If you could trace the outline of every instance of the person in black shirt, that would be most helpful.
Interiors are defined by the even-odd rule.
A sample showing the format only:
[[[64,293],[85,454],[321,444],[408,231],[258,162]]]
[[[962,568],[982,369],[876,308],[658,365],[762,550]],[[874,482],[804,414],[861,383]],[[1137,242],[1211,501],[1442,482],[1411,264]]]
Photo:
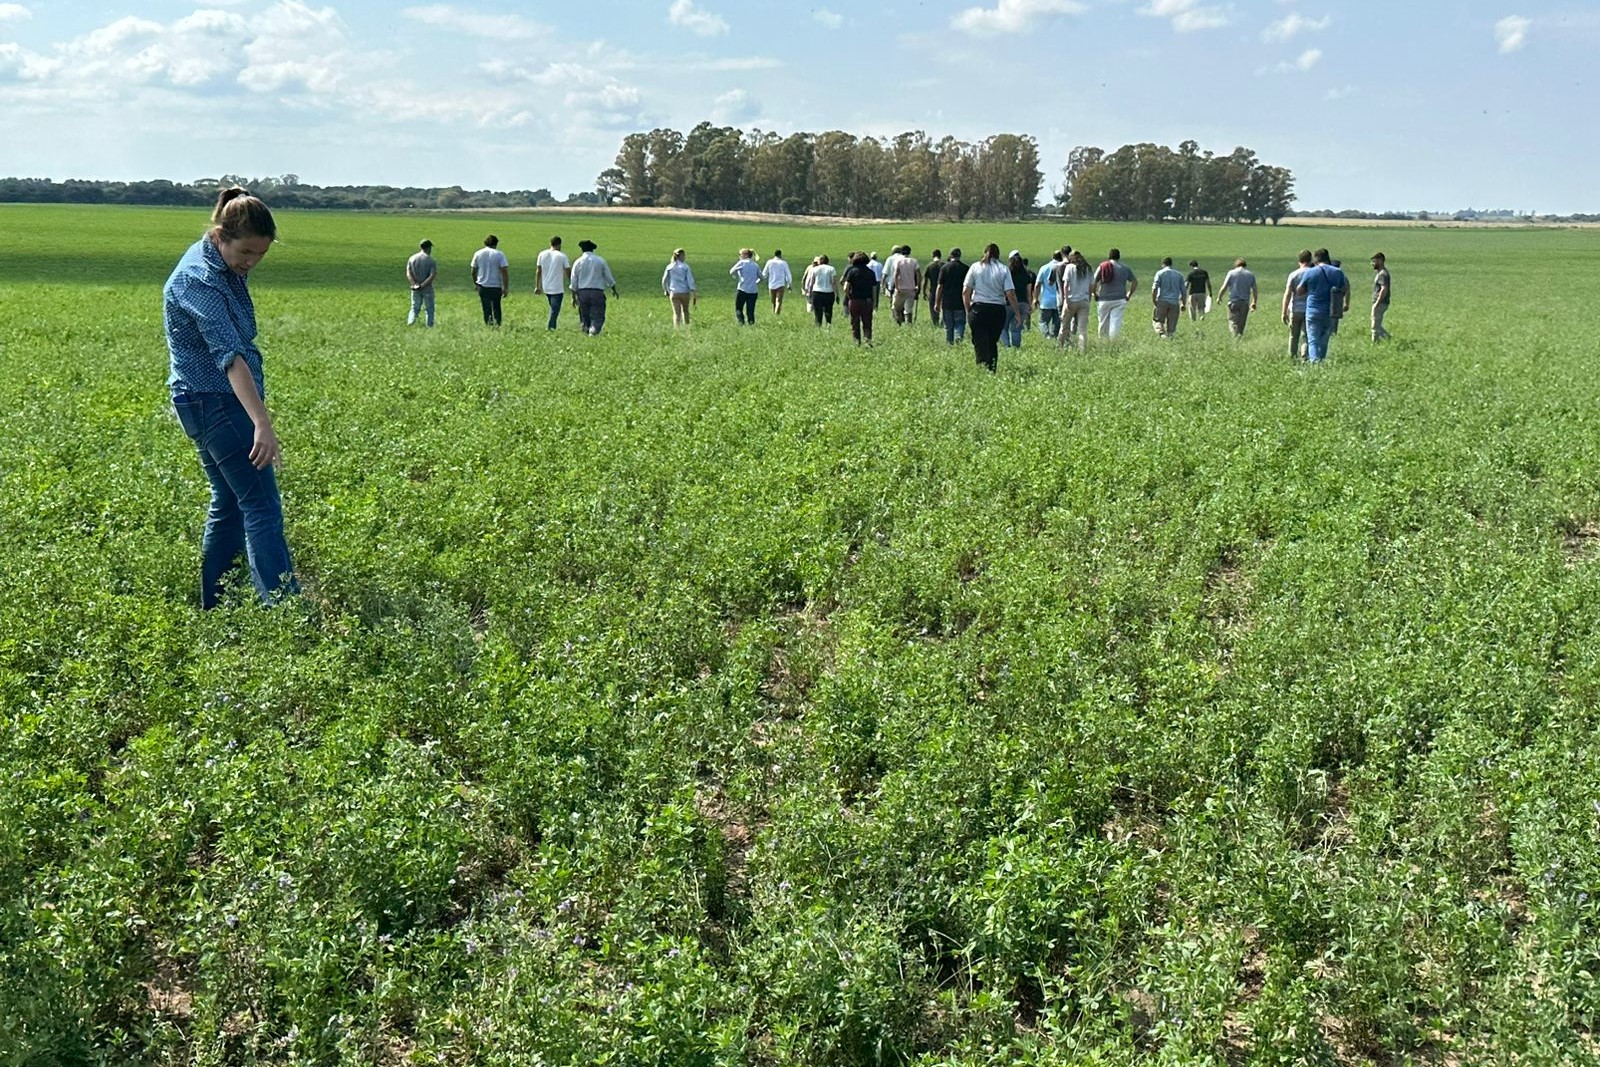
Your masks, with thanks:
[[[1026,259],[1021,256],[1019,250],[1014,250],[1008,259],[1008,263],[1021,315],[1008,319],[1000,337],[1001,344],[1006,347],[1020,347],[1022,339],[1029,325],[1031,310],[1028,301],[1036,276],[1028,267]]]
[[[966,329],[966,316],[963,295],[963,289],[969,266],[961,260],[961,250],[954,247],[940,270],[935,299],[941,310],[948,345],[953,346],[959,341],[965,339]]]
[[[938,248],[932,251],[932,260],[924,273],[923,285],[925,298],[929,307],[929,317],[931,325],[937,329],[942,325],[940,310],[936,299],[938,291],[939,277],[943,266],[942,253]]]
[[[1191,260],[1189,265],[1191,269],[1186,276],[1186,289],[1191,320],[1197,320],[1205,314],[1207,305],[1212,295],[1212,290],[1208,272],[1200,268],[1198,261]]]
[[[852,258],[852,264],[843,275],[843,291],[850,316],[852,335],[857,345],[871,344],[873,317],[878,281],[869,264],[870,260],[868,254],[858,252]]]

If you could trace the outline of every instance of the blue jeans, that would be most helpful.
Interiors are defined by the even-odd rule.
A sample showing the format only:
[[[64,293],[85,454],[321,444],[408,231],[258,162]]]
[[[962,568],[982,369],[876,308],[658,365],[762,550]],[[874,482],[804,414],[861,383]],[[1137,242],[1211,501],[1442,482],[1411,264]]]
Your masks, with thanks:
[[[239,400],[231,393],[182,393],[173,396],[173,406],[182,428],[195,443],[212,492],[203,538],[201,573],[201,606],[207,610],[217,605],[223,578],[234,566],[242,551],[247,557],[252,582],[261,601],[268,604],[299,591],[284,534],[281,504],[273,468],[257,469],[248,457],[254,442],[254,426]]]
[[[1029,304],[1019,299],[1017,314],[1012,314],[1008,307],[1005,323],[1000,336],[1001,344],[1006,347],[1020,348],[1023,335],[1029,315]]]
[[[424,289],[415,289],[411,291],[411,304],[407,322],[408,326],[415,323],[419,313],[425,310],[425,317],[426,325],[430,327],[435,326],[435,297],[434,290],[431,285]]]
[[[1311,363],[1319,362],[1326,358],[1330,333],[1331,316],[1327,310],[1313,311],[1308,307],[1305,317],[1305,328],[1307,340],[1307,361]]]
[[[556,293],[554,294],[546,294],[549,304],[549,315],[546,329],[555,330],[564,299],[566,293]]]
[[[943,309],[943,321],[948,345],[953,345],[960,341],[965,339],[967,319],[964,308],[947,308]]]
[[[1041,306],[1039,310],[1041,332],[1045,337],[1053,339],[1058,337],[1061,319],[1059,306],[1055,307],[1045,307]]]
[[[736,292],[735,307],[736,319],[739,325],[753,325],[755,321],[755,316],[757,301],[757,293],[738,290]]]

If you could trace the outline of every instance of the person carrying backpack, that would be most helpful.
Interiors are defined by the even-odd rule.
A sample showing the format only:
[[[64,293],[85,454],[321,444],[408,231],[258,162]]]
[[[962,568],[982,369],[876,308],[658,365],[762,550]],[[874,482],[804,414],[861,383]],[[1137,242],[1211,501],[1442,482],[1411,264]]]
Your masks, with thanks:
[[[1096,299],[1099,324],[1099,334],[1102,338],[1113,340],[1119,336],[1128,301],[1138,282],[1133,271],[1120,262],[1120,248],[1111,248],[1106,259],[1096,270],[1093,293]]]

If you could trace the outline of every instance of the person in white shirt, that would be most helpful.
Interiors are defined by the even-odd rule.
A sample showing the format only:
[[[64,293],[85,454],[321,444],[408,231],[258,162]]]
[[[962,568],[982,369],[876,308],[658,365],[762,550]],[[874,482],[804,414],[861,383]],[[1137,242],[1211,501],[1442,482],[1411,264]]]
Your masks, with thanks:
[[[739,325],[754,325],[757,295],[761,271],[760,265],[756,262],[754,249],[746,248],[740,251],[740,258],[730,269],[729,274],[737,279],[735,306],[736,318]]]
[[[688,326],[690,319],[690,305],[697,302],[697,289],[693,273],[685,260],[686,250],[678,247],[674,252],[662,278],[663,293],[669,297],[673,311],[675,326]]]
[[[872,252],[866,265],[873,273],[878,283],[874,292],[874,307],[877,306],[878,299],[882,291],[882,281],[884,274],[884,265],[879,260],[876,252]]]
[[[1017,299],[1012,272],[1007,262],[1001,259],[999,245],[991,243],[986,246],[982,259],[967,272],[963,287],[963,297],[969,330],[973,341],[977,364],[992,372],[996,372],[1000,336],[1007,323],[1007,305],[1019,328],[1023,320],[1023,314]]]
[[[549,304],[548,330],[555,330],[562,305],[570,279],[570,260],[561,249],[562,243],[560,236],[552,236],[550,246],[539,254],[536,261],[535,288],[546,296]]]
[[[820,328],[825,322],[831,327],[836,297],[836,269],[829,262],[829,256],[822,255],[817,258],[817,263],[810,272],[808,293],[816,325]]]
[[[498,248],[498,236],[491,234],[484,239],[484,245],[472,256],[471,269],[473,281],[479,295],[485,323],[494,326],[500,326],[502,322],[502,298],[509,290],[509,264],[507,258]]]
[[[578,242],[582,253],[571,269],[572,300],[579,313],[581,330],[590,337],[599,335],[604,326],[606,315],[606,289],[610,289],[612,296],[618,296],[615,279],[606,261],[595,253],[598,244],[586,239]]]
[[[820,257],[814,257],[803,273],[801,281],[801,289],[806,302],[807,314],[811,314],[813,309],[812,292],[812,280],[815,271],[820,262]]]
[[[1095,270],[1077,248],[1068,252],[1061,271],[1061,302],[1065,309],[1065,321],[1059,335],[1059,346],[1064,347],[1075,339],[1080,351],[1086,351]]]
[[[775,250],[762,272],[768,286],[774,315],[780,314],[786,290],[791,286],[793,281],[791,269],[782,256],[781,250]]]

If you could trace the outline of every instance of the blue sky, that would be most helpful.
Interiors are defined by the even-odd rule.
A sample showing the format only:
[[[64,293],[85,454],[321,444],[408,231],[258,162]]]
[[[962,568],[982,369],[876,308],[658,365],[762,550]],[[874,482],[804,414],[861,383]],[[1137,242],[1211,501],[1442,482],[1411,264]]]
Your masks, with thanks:
[[[1294,0],[874,0],[594,0],[578,3],[377,3],[372,0],[153,0],[144,3],[0,0],[0,103],[8,133],[1,170],[16,176],[129,179],[296,173],[312,184],[461,185],[470,188],[590,189],[626,133],[665,124],[685,130],[702,119],[778,131],[839,129],[883,136],[913,129],[974,140],[1003,131],[1038,137],[1049,191],[1072,145],[1195,141],[1222,154],[1241,144],[1296,174],[1300,208],[1424,209],[1503,208],[1562,213],[1600,211],[1600,155],[1587,101],[1600,86],[1587,61],[1600,53],[1600,9],[1590,1],[1464,0],[1453,4]]]

